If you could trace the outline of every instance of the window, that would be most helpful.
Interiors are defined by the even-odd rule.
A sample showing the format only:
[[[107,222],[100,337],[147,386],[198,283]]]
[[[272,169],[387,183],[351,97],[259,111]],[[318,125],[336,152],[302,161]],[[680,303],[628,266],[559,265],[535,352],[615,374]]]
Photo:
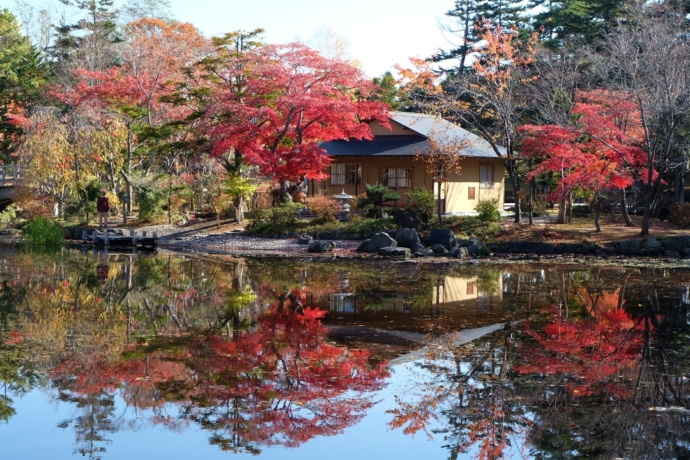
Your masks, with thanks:
[[[471,200],[475,200],[476,198],[476,192],[475,194],[476,188],[474,187],[468,187],[468,199]]]
[[[494,164],[480,164],[480,188],[494,188]]]
[[[381,169],[380,178],[380,183],[391,188],[412,188],[413,168],[403,167],[388,167]]]
[[[355,163],[336,163],[331,165],[331,174],[330,181],[331,185],[354,185],[357,183],[361,183],[361,167],[357,168]]]
[[[476,283],[473,281],[469,282],[468,281],[466,288],[466,294],[469,295],[474,295],[475,293],[475,289]]]

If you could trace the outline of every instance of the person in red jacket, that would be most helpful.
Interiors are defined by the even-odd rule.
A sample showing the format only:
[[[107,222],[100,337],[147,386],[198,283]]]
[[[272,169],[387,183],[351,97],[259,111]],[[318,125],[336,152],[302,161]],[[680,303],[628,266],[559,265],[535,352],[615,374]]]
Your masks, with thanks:
[[[105,190],[101,190],[99,196],[97,200],[97,209],[98,215],[99,227],[107,227],[108,221],[108,215],[110,207],[108,198]]]

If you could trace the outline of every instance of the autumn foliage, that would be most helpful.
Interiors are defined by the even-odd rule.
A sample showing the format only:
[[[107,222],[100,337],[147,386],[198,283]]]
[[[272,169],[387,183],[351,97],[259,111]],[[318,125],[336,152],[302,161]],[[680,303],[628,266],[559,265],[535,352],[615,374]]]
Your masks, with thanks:
[[[241,59],[241,75],[232,75],[229,69],[223,76],[224,81],[242,81],[241,90],[229,85],[219,85],[214,90],[213,102],[207,109],[198,129],[205,139],[211,139],[210,154],[220,156],[233,149],[241,154],[247,163],[258,167],[262,174],[274,178],[275,182],[282,184],[289,180],[296,181],[302,178],[325,179],[323,171],[330,161],[318,143],[339,139],[368,139],[372,137],[367,121],[376,120],[388,126],[387,105],[366,99],[376,91],[376,86],[364,78],[362,72],[345,62],[323,57],[318,52],[299,44],[284,45],[266,45],[251,50],[236,59]]]
[[[554,199],[567,195],[571,192],[578,189],[599,193],[609,190],[619,190],[631,186],[636,176],[635,171],[644,166],[644,151],[640,148],[641,122],[634,105],[630,102],[626,104],[620,94],[611,94],[600,90],[578,93],[578,101],[573,109],[574,124],[570,126],[550,125],[526,125],[519,128],[522,135],[522,152],[525,157],[540,160],[534,170],[529,174],[528,179],[554,172],[562,175]]]
[[[616,379],[622,369],[633,369],[640,358],[645,339],[642,325],[631,316],[620,304],[620,290],[592,294],[581,288],[580,295],[587,317],[570,320],[559,315],[557,310],[553,309],[547,312],[554,317],[539,331],[530,322],[526,326],[526,331],[539,345],[534,347],[527,346],[522,348],[521,353],[524,357],[516,368],[518,373],[551,376],[560,375],[568,378],[566,388],[572,397],[587,396],[600,393],[605,390],[609,394],[624,398],[629,395],[630,388],[617,384]]]

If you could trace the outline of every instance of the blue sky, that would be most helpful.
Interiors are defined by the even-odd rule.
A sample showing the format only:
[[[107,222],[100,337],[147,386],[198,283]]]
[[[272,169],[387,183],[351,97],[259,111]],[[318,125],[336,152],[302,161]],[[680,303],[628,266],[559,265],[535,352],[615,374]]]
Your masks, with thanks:
[[[272,43],[284,43],[297,40],[307,42],[320,30],[327,29],[350,42],[349,52],[352,58],[359,61],[363,70],[371,77],[379,76],[397,63],[406,64],[408,56],[427,57],[436,50],[451,48],[452,35],[442,33],[438,21],[447,22],[443,14],[453,7],[453,0],[348,0],[344,1],[300,0],[170,0],[173,15],[175,19],[193,24],[207,36],[217,35],[236,30],[252,30],[260,27],[266,30],[266,41]],[[19,0],[40,8],[49,6],[52,11],[60,11],[63,5],[57,0]],[[15,9],[17,0],[0,0],[0,7]]]

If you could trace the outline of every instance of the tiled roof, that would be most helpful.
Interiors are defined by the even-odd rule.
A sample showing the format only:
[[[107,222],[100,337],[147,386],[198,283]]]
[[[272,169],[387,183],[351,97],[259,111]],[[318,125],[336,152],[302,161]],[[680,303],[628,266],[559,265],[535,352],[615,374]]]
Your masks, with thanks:
[[[428,140],[430,137],[438,143],[462,149],[462,156],[480,158],[498,158],[488,142],[464,129],[441,118],[430,115],[402,112],[391,112],[391,121],[415,132],[418,135],[380,135],[371,140],[346,140],[327,142],[319,145],[326,150],[328,155],[337,156],[413,156],[429,150],[430,144]]]

